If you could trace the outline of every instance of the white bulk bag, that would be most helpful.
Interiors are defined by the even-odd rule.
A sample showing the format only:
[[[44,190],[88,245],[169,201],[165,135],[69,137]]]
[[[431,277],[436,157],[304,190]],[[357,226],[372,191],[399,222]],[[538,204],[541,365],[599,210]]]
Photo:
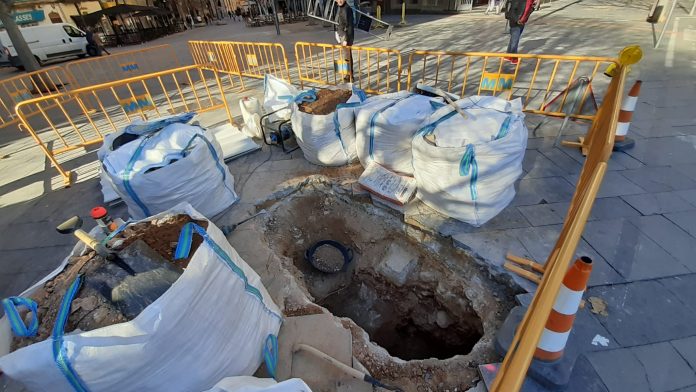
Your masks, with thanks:
[[[348,85],[344,87],[335,87],[351,89],[353,93],[346,103],[339,104],[334,112],[326,115],[316,115],[300,111],[297,103],[292,100],[292,111],[291,122],[293,131],[306,159],[313,164],[328,166],[342,166],[357,160],[355,144],[355,117],[354,110],[366,97],[363,91],[352,86]]]
[[[219,228],[209,221],[207,230],[192,225],[184,227],[186,234],[201,235],[205,239],[192,256],[187,267],[177,281],[159,298],[147,307],[134,320],[86,332],[75,331],[60,338],[57,343],[63,355],[64,368],[60,369],[55,358],[52,338],[36,343],[0,357],[0,370],[10,378],[19,381],[30,391],[71,392],[81,390],[72,387],[68,377],[91,392],[198,391],[209,389],[225,377],[253,374],[261,364],[265,345],[269,335],[277,336],[281,323],[281,313],[262,284],[258,275],[236,252]],[[187,214],[197,220],[208,220],[188,204],[181,204],[170,210],[147,219],[160,219],[172,214]],[[9,322],[5,317],[0,320],[0,347],[10,347]],[[61,272],[68,262],[67,257],[60,267],[21,295],[29,295],[46,281]],[[191,236],[181,235],[178,248],[184,255]],[[72,254],[77,255],[85,246],[78,244]]]
[[[204,392],[311,392],[311,390],[301,379],[297,378],[288,379],[279,383],[272,379],[264,379],[247,376],[241,376],[237,377],[229,377],[222,380],[216,384],[214,388],[210,389]]]
[[[239,100],[243,121],[242,132],[246,135],[253,138],[261,138],[263,137],[260,125],[260,118],[262,114],[262,110],[261,105],[258,99],[254,97],[244,97]]]
[[[291,115],[290,98],[295,96],[300,92],[297,88],[283,79],[278,78],[267,73],[264,78],[264,97],[263,110],[267,113],[277,112],[268,116],[268,121],[275,122],[282,120],[289,120]],[[287,108],[283,110],[280,109]]]
[[[482,225],[502,211],[513,200],[515,193],[514,183],[522,173],[522,162],[526,147],[528,135],[520,100],[508,101],[499,98],[474,96],[456,101],[456,104],[469,115],[466,120],[450,106],[443,106],[432,115],[426,126],[421,129],[413,140],[413,155],[414,175],[418,186],[417,195],[426,205],[444,214],[478,227]],[[435,145],[426,137],[430,134],[435,135]]]
[[[183,201],[188,202],[206,216],[213,216],[223,211],[237,201],[238,197],[234,191],[234,179],[224,162],[220,146],[214,138],[208,137],[202,128],[178,122],[169,123],[159,130],[157,126],[148,127],[158,121],[135,124],[127,127],[124,132],[109,135],[97,154],[102,164],[102,179],[111,183],[118,194],[127,204],[130,216],[134,219],[140,219],[169,209]],[[132,132],[139,133],[138,138],[112,150],[113,142],[118,136]]]
[[[356,110],[356,144],[358,156],[363,167],[367,167],[369,161],[374,161],[388,169],[401,174],[412,175],[413,173],[411,146],[412,137],[435,110],[432,102],[441,102],[442,98],[434,98],[407,92],[400,92],[371,97]]]

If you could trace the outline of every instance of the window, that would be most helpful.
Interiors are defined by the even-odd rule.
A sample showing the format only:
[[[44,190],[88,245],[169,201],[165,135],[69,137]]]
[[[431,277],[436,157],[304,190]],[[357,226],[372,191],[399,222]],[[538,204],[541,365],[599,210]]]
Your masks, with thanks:
[[[62,27],[68,35],[68,36],[73,37],[83,37],[84,35],[82,32],[73,27],[69,25],[66,25]]]
[[[60,15],[56,12],[50,12],[49,15],[49,19],[50,19],[52,23],[62,23],[63,21]]]

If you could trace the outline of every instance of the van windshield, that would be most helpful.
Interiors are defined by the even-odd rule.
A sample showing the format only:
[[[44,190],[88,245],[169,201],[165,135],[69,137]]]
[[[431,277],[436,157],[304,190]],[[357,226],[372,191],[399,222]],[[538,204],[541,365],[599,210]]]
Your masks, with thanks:
[[[67,25],[66,25],[62,27],[68,35],[68,36],[73,37],[82,37],[84,36],[82,32],[71,26]]]

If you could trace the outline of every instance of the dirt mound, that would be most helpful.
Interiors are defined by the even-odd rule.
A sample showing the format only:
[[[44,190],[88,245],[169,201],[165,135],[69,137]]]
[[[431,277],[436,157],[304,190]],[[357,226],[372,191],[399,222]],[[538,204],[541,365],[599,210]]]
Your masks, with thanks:
[[[135,304],[117,304],[112,299],[114,290],[132,289],[136,285],[148,284],[152,279],[152,270],[147,271],[151,275],[131,276],[114,264],[92,252],[85,255],[71,258],[62,272],[48,281],[30,296],[38,305],[39,330],[37,336],[26,338],[14,338],[11,351],[45,340],[51,336],[62,300],[67,290],[78,275],[82,275],[84,282],[73,300],[65,329],[65,334],[76,330],[88,331],[131,320],[138,314],[141,309],[148,305],[173,283],[187,265],[190,259],[174,261],[173,254],[182,227],[193,219],[186,215],[177,215],[158,220],[136,224],[123,231],[124,243],[116,250],[137,273],[152,266],[171,265],[166,268],[167,280],[159,280],[158,285],[149,298],[134,298]],[[194,235],[190,255],[193,255],[202,241],[200,236]],[[133,266],[131,260],[137,260],[145,264]],[[207,221],[195,221],[200,225],[207,228]],[[129,279],[126,284],[120,284]],[[26,312],[22,317],[27,318]]]
[[[306,102],[299,105],[299,110],[305,113],[317,115],[325,115],[333,113],[336,109],[337,104],[346,103],[353,93],[349,90],[339,89],[334,90],[326,89],[317,90],[317,100],[313,102]]]

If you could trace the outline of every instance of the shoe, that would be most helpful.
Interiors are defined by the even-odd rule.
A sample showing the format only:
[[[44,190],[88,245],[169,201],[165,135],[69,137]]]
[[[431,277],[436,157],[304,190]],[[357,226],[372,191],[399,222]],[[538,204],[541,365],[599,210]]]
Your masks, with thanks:
[[[519,59],[517,58],[508,57],[504,57],[503,60],[506,61],[510,62],[511,64],[516,65],[519,63]]]

